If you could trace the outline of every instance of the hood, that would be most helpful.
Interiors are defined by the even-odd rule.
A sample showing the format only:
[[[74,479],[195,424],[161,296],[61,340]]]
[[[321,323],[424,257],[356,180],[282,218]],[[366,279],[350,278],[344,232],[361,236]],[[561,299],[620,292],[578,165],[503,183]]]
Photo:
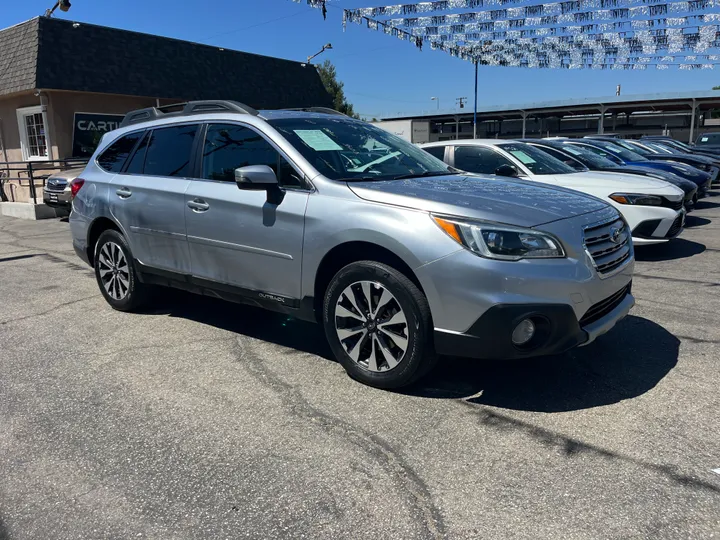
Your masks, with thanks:
[[[646,162],[637,162],[632,164],[635,165],[655,170],[659,170],[682,175],[686,178],[692,178],[701,181],[710,179],[710,174],[700,170],[693,166],[685,163],[659,160],[653,160]]]
[[[553,181],[559,185],[568,188],[596,194],[601,191],[609,195],[615,192],[627,192],[631,190],[636,193],[642,193],[664,195],[675,195],[682,191],[662,180],[656,179],[650,177],[609,172],[592,171],[587,172],[557,175],[537,175],[538,179],[544,181]]]
[[[63,179],[69,182],[73,180],[77,177],[83,172],[84,168],[75,168],[53,173],[50,177],[59,179]]]
[[[545,186],[533,182],[490,176],[485,177],[457,175],[383,181],[355,182],[348,183],[349,188],[359,197],[366,200],[426,211],[520,226],[530,227],[607,208],[607,204],[595,198],[565,189]]]
[[[670,183],[679,187],[685,191],[689,192],[697,188],[696,184],[673,173],[665,170],[651,167],[631,166],[618,166],[620,167],[609,169],[605,169],[600,172],[626,174],[630,173],[631,176],[644,176],[664,181]]]
[[[675,161],[683,163],[695,164],[714,165],[718,163],[718,159],[703,155],[674,153],[675,154],[656,154],[648,155],[647,157],[652,160]]]

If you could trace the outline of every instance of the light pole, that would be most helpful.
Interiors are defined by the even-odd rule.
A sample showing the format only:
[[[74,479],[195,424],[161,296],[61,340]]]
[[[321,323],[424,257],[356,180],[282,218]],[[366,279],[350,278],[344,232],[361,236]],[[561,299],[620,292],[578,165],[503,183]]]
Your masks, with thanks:
[[[47,17],[51,17],[56,9],[59,8],[61,11],[66,12],[70,9],[71,5],[70,0],[58,0],[51,9],[46,10],[45,15]]]
[[[327,43],[327,44],[323,46],[321,50],[317,53],[311,56],[307,56],[307,64],[310,64],[311,60],[316,57],[323,53],[326,50],[330,50],[333,48],[331,43]]]
[[[437,103],[437,110],[439,111],[440,100],[439,97],[430,97],[431,101],[436,101]]]

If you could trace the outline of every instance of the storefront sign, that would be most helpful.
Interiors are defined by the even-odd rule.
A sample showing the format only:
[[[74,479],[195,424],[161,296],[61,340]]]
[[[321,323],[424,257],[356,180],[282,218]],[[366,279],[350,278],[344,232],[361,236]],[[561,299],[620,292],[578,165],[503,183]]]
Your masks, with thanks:
[[[94,113],[75,113],[74,117],[73,140],[73,157],[90,157],[96,148],[104,134],[119,127],[123,117],[122,115],[114,115]]]

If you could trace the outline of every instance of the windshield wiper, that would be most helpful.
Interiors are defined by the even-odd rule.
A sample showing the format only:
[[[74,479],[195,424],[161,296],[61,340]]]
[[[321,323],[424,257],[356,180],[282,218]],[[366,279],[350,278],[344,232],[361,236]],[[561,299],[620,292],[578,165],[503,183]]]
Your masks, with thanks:
[[[417,178],[436,176],[456,175],[460,173],[449,171],[428,171],[421,173],[417,173],[405,174],[392,177],[393,181],[394,180]]]
[[[357,177],[338,178],[337,181],[346,182],[356,182],[377,181],[392,180],[393,178],[382,177],[370,176],[361,176]]]

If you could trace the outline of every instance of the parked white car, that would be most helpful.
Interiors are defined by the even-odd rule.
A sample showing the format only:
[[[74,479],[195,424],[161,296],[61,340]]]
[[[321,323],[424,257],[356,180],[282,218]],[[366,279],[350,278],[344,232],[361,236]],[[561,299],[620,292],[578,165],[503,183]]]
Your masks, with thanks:
[[[684,225],[683,191],[667,182],[647,177],[593,171],[577,172],[557,159],[528,144],[507,140],[460,140],[422,144],[421,148],[455,168],[472,173],[517,177],[568,188],[592,195],[607,201],[618,208],[627,222],[636,244],[653,244],[665,242],[679,235]]]

